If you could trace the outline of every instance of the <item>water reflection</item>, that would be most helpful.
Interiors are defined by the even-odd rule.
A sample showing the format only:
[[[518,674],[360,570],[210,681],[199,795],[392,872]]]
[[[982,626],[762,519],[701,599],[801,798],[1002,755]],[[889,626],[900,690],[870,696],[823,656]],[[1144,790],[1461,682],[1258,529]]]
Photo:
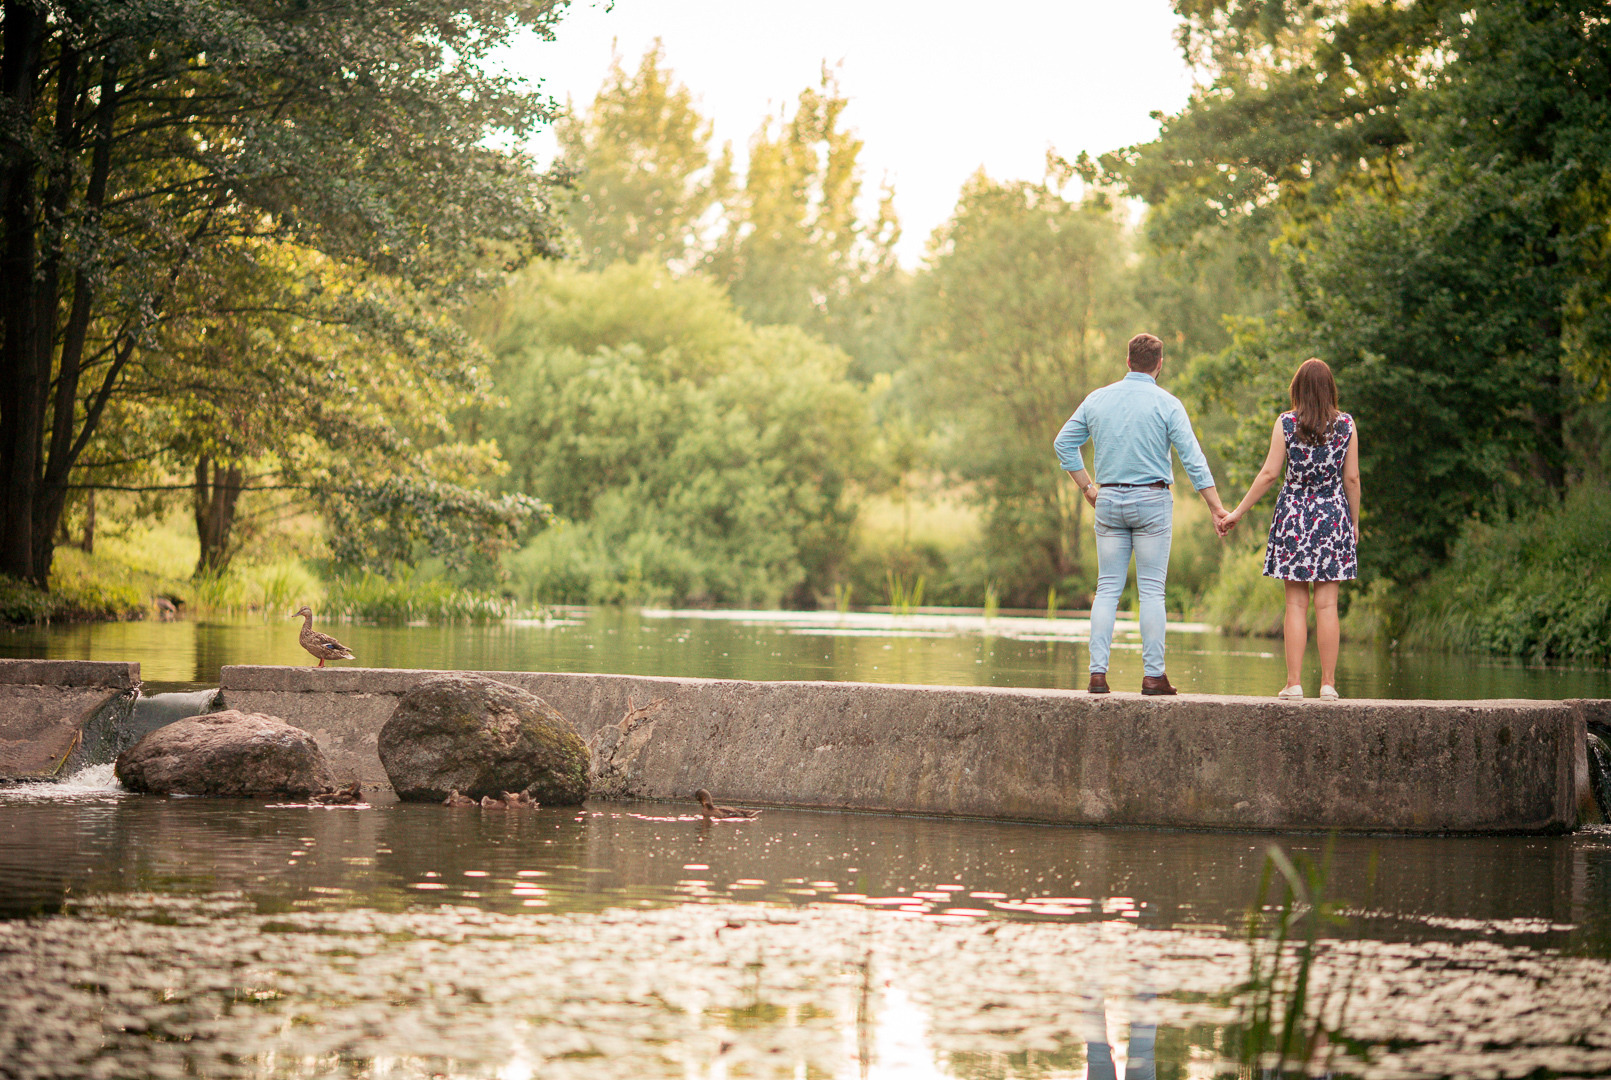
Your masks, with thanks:
[[[390,910],[463,903],[504,913],[598,911],[624,906],[753,902],[790,906],[830,902],[869,910],[951,918],[1106,923],[1114,920],[1227,934],[1239,928],[1269,847],[1266,836],[1134,829],[1084,829],[881,815],[770,810],[754,821],[709,823],[675,803],[596,803],[585,808],[493,812],[414,804],[369,808],[276,807],[227,801],[101,796],[82,801],[38,796],[45,789],[22,787],[0,794],[0,916],[57,910],[67,896],[144,891],[191,894],[236,891],[261,911],[362,906]],[[1387,940],[1451,940],[1476,937],[1611,956],[1611,833],[1601,830],[1559,837],[1417,838],[1337,837],[1329,893],[1349,900],[1348,913],[1368,936]],[[1290,836],[1282,845],[1294,855],[1318,856],[1323,839]]]
[[[485,627],[344,625],[341,634],[365,666],[446,669],[569,671],[729,678],[1082,688],[1086,681],[1085,621],[1074,619],[987,619],[977,616],[880,616],[785,612],[664,612],[596,608],[544,621],[517,621]],[[163,686],[215,686],[221,665],[243,663],[306,664],[291,621],[258,619],[229,623],[121,623],[26,629],[0,634],[0,656],[140,661],[146,681]],[[1529,667],[1493,658],[1418,654],[1347,643],[1339,660],[1339,685],[1348,696],[1408,698],[1611,697],[1611,672],[1604,668]],[[1270,694],[1284,682],[1278,642],[1227,637],[1175,623],[1169,634],[1169,673],[1174,684],[1194,692]],[[1139,635],[1121,623],[1109,679],[1119,689],[1140,686]]]
[[[772,810],[756,821],[709,824],[677,805],[630,803],[517,813],[413,805],[329,809],[20,789],[0,793],[0,913],[0,980],[27,988],[0,1010],[4,1076],[112,1075],[683,1078],[1148,1076],[1212,1076],[1235,1066],[1239,985],[1249,972],[1249,948],[1236,929],[1254,893],[1268,837],[1085,829]],[[1338,1075],[1584,1074],[1611,1069],[1603,1006],[1611,991],[1611,834],[1502,839],[1338,838],[1329,891],[1349,900],[1350,926],[1316,943],[1314,985],[1357,977]],[[1296,838],[1286,848],[1315,855],[1322,842]]]

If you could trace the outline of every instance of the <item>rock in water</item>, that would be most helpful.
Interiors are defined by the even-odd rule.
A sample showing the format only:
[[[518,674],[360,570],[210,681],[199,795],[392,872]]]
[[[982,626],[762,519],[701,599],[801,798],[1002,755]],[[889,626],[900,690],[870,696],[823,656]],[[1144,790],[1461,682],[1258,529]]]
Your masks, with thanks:
[[[519,688],[476,675],[455,673],[429,677],[405,693],[379,734],[378,749],[381,762],[396,793],[402,800],[442,802],[454,789],[472,798],[500,797],[503,791],[526,791],[543,805],[573,805],[582,802],[588,793],[589,750],[565,717],[543,700]]]
[[[274,716],[232,710],[182,718],[155,730],[117,757],[114,773],[125,788],[139,792],[219,797],[280,796],[303,797],[332,788],[334,783],[328,763],[312,735]]]

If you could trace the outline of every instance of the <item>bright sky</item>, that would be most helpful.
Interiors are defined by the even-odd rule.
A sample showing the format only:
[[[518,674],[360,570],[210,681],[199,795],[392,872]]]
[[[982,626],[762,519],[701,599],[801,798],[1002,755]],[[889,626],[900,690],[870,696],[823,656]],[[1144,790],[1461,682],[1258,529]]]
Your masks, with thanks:
[[[1188,98],[1192,78],[1173,41],[1176,19],[1167,0],[1002,0],[982,6],[950,0],[822,0],[809,4],[759,0],[616,0],[611,11],[603,0],[574,0],[554,42],[528,42],[512,51],[507,64],[558,99],[588,105],[604,80],[614,48],[631,71],[656,36],[664,40],[667,64],[700,100],[702,111],[714,121],[718,143],[731,140],[739,154],[767,116],[789,108],[804,87],[816,84],[823,61],[839,65],[841,85],[851,101],[845,120],[866,141],[862,156],[867,190],[874,195],[885,178],[893,183],[904,233],[899,254],[908,266],[920,260],[929,233],[949,216],[963,181],[981,166],[998,178],[1040,180],[1049,146],[1071,158],[1082,149],[1097,153],[1150,139],[1158,132],[1150,111],[1178,112]],[[554,153],[551,136],[536,144],[544,159]]]

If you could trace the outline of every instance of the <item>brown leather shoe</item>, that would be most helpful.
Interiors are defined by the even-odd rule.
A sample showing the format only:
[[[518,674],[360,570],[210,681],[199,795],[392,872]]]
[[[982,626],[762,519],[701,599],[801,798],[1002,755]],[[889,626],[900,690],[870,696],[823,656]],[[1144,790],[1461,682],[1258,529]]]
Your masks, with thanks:
[[[1091,673],[1088,689],[1088,693],[1093,694],[1106,694],[1110,692],[1105,673],[1101,672]]]
[[[1179,692],[1169,682],[1166,675],[1154,676],[1143,676],[1141,693],[1145,696],[1158,696],[1175,695]]]

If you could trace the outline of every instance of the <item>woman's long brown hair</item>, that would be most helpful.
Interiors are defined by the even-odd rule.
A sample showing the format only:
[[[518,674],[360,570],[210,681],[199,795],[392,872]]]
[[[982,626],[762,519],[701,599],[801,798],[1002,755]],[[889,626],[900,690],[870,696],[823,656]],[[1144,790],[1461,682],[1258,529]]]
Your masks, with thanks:
[[[1300,440],[1310,445],[1320,445],[1330,436],[1333,423],[1338,415],[1336,386],[1330,367],[1315,357],[1302,362],[1293,378],[1289,390],[1294,415]]]

